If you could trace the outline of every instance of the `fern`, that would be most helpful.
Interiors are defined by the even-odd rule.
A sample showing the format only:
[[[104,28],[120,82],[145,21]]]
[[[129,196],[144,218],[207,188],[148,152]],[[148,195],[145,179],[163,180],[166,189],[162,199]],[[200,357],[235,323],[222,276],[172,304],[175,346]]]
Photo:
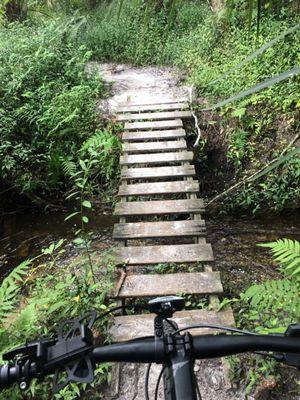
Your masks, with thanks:
[[[297,240],[293,240],[284,238],[274,242],[259,244],[259,246],[270,248],[274,256],[275,261],[277,261],[281,266],[282,272],[287,276],[293,276],[300,280],[300,244]]]
[[[88,138],[82,145],[80,150],[84,152],[88,150],[90,148],[100,148],[105,140],[105,136],[104,132],[98,131],[96,131],[93,135]]]
[[[31,264],[31,260],[25,260],[10,273],[3,281],[0,287],[0,324],[1,326],[8,315],[14,308],[16,301],[16,297],[20,290],[20,286],[19,283],[23,281],[28,269]]]
[[[74,176],[74,175],[76,171],[76,164],[72,161],[68,159],[69,160],[62,160],[63,171],[65,175],[65,176],[70,177]]]
[[[250,303],[250,307],[255,309],[259,313],[269,313],[278,317],[279,314],[290,319],[291,320],[299,318],[300,310],[300,299],[299,295],[300,287],[300,283],[292,281],[288,279],[281,279],[279,280],[274,280],[266,281],[265,283],[251,286],[246,292],[242,294],[242,299]]]
[[[280,329],[285,330],[286,325],[298,321],[300,313],[300,298],[299,294],[300,290],[300,244],[298,241],[289,239],[281,239],[274,242],[259,244],[259,246],[270,248],[275,260],[280,264],[283,275],[283,279],[271,280],[265,282],[261,284],[257,284],[252,286],[241,295],[241,300],[249,306],[249,313],[247,316],[247,321],[256,321],[259,325],[267,327],[267,329],[272,331]]]

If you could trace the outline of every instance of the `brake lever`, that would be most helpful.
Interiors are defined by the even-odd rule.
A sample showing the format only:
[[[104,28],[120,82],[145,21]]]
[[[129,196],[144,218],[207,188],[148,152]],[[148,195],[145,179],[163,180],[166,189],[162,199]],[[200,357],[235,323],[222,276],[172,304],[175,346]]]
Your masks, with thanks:
[[[295,367],[300,371],[300,354],[292,353],[274,353],[274,358],[278,361],[290,366]],[[290,324],[288,328],[285,333],[285,336],[290,337],[298,337],[300,341],[300,324]]]

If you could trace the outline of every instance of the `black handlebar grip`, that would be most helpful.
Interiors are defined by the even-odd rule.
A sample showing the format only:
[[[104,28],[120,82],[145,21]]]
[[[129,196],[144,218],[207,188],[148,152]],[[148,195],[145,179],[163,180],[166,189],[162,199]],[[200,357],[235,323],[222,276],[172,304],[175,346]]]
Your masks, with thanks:
[[[10,386],[17,381],[18,377],[18,371],[16,371],[20,368],[17,366],[12,366],[8,364],[5,364],[0,366],[0,389],[2,389],[6,388]]]
[[[287,353],[295,353],[300,354],[300,338],[278,336],[256,335],[251,336],[243,335],[218,335],[214,336],[208,335],[204,335],[199,337],[194,337],[193,342],[194,355],[196,359],[211,358],[226,356],[245,352],[262,351],[267,351]]]

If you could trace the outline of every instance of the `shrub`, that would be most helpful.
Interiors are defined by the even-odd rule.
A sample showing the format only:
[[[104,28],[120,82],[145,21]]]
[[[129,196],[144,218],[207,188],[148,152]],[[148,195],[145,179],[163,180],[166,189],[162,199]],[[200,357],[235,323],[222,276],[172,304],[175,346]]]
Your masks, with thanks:
[[[63,23],[55,20],[32,26],[14,24],[0,30],[0,128],[1,132],[0,151],[0,178],[6,185],[14,186],[25,194],[43,197],[54,196],[68,187],[63,171],[63,162],[76,156],[84,142],[100,127],[95,108],[97,97],[105,95],[102,82],[98,76],[86,77],[85,65],[92,55],[85,46],[78,46],[73,42],[77,24],[75,18]]]

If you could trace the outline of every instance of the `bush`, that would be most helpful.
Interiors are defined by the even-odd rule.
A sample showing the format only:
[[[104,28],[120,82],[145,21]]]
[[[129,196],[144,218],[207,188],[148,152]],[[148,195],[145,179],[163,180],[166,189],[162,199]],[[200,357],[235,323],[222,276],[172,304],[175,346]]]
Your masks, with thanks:
[[[75,158],[83,143],[100,127],[95,108],[97,98],[105,94],[102,82],[98,76],[86,76],[85,65],[92,55],[85,46],[78,46],[73,42],[78,24],[75,18],[63,23],[55,20],[46,22],[37,26],[28,26],[20,24],[14,24],[0,30],[0,128],[1,132],[0,153],[1,160],[0,171],[0,178],[6,185],[14,186],[26,194],[44,197],[51,195],[52,198],[66,188],[68,184],[64,178],[63,161]]]

